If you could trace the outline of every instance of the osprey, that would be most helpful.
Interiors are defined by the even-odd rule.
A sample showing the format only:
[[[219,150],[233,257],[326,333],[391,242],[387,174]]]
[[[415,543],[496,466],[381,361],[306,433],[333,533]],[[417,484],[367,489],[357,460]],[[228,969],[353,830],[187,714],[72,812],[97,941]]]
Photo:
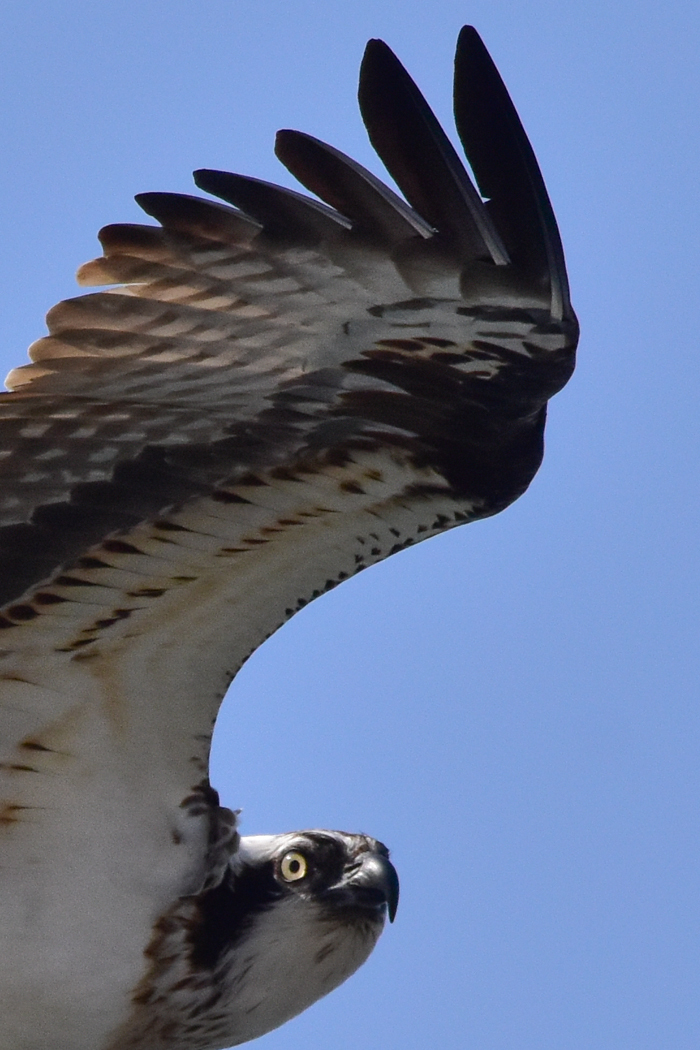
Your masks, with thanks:
[[[398,881],[385,846],[368,836],[321,830],[239,839],[236,814],[222,807],[207,778],[209,744],[219,704],[233,676],[254,649],[307,602],[384,557],[453,526],[495,514],[525,491],[541,460],[546,404],[572,373],[577,333],[557,226],[535,158],[506,90],[474,28],[459,35],[455,75],[455,118],[478,191],[418,89],[384,42],[370,41],[361,67],[359,100],[369,137],[406,199],[333,147],[293,130],[278,133],[276,155],[318,199],[239,175],[202,169],[194,180],[220,201],[167,193],[145,193],[136,200],[160,225],[111,225],[100,232],[104,255],[78,271],[81,284],[116,287],[62,302],[47,315],[49,333],[30,349],[32,364],[13,370],[0,401],[0,952],[0,1049],[5,1050],[208,1050],[242,1043],[276,1027],[343,981],[367,958],[398,901]]]

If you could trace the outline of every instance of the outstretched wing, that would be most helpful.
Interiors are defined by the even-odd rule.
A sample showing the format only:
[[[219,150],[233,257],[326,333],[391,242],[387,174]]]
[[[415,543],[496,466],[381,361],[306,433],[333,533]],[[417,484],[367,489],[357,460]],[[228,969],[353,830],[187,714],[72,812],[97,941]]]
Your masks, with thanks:
[[[534,156],[502,82],[474,29],[460,35],[456,65],[456,120],[484,202],[419,91],[385,44],[371,41],[362,66],[359,103],[372,141],[409,204],[339,151],[297,131],[279,132],[277,156],[324,203],[242,175],[200,170],[195,181],[227,204],[174,194],[144,194],[137,200],[160,226],[110,225],[99,234],[105,254],[78,273],[83,284],[115,287],[58,304],[48,315],[49,335],[32,346],[32,363],[10,373],[11,393],[0,398],[0,705],[3,729],[0,865],[27,890],[9,927],[22,930],[24,966],[60,967],[47,945],[61,944],[97,989],[105,975],[95,961],[105,928],[111,931],[110,981],[122,950],[125,988],[138,968],[144,930],[173,898],[197,886],[206,852],[206,833],[182,802],[206,774],[211,729],[224,691],[247,656],[297,609],[369,564],[438,531],[500,511],[524,491],[540,463],[546,402],[571,375],[577,333],[557,227]]]

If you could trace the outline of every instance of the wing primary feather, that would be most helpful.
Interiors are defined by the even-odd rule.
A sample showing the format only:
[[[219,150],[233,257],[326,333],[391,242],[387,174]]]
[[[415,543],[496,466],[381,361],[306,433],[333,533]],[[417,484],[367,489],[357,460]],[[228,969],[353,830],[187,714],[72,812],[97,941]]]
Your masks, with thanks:
[[[472,26],[465,26],[460,33],[456,50],[454,104],[457,129],[481,193],[488,198],[487,207],[503,237],[514,264],[540,282],[548,282],[551,290],[551,310],[554,318],[572,317],[563,249],[555,217],[535,155],[504,83],[477,31]]]
[[[231,173],[206,169],[201,169],[193,173],[197,187],[232,204],[263,225],[266,234],[271,237],[299,242],[314,243],[330,238],[335,239],[341,231],[350,229],[350,222],[337,212],[301,194],[258,179]]]
[[[250,217],[223,204],[184,194],[161,192],[148,192],[135,195],[137,204],[164,227],[177,232],[195,235],[207,239],[221,240],[228,237],[235,243],[247,244],[260,232],[261,226]],[[107,233],[112,228],[108,227],[102,232]]]
[[[109,224],[101,229],[98,234],[98,238],[106,256],[125,254],[149,260],[159,261],[164,258],[172,258],[172,251],[168,245],[164,231],[157,227],[138,224]]]
[[[358,97],[361,111],[372,144],[409,203],[447,240],[453,243],[466,261],[486,260],[503,266],[510,260],[503,242],[457,154],[420,91],[389,47],[382,40],[369,40],[361,66]]]
[[[275,147],[276,156],[304,186],[332,207],[352,221],[354,231],[381,243],[391,245],[417,235],[425,238],[433,235],[434,230],[396,194],[364,167],[340,151],[310,135],[284,128],[277,133]]]

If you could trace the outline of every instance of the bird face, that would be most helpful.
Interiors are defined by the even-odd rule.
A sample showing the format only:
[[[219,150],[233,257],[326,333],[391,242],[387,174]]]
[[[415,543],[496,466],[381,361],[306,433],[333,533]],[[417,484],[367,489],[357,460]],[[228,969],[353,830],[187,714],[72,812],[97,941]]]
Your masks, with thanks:
[[[367,836],[317,830],[273,836],[243,837],[223,883],[196,898],[196,915],[191,915],[188,925],[190,971],[198,988],[210,984],[218,989],[216,1007],[208,1012],[206,1046],[231,1046],[255,1038],[284,1023],[346,980],[369,956],[383,928],[387,916],[393,921],[398,903],[399,881],[385,845]]]
[[[251,837],[242,841],[240,855],[244,863],[261,875],[268,865],[282,897],[293,893],[310,905],[318,905],[329,922],[368,922],[382,927],[386,916],[393,922],[397,909],[399,889],[397,873],[389,860],[389,852],[383,844],[366,836],[335,832],[312,831],[295,835],[275,836],[272,842],[266,837]]]

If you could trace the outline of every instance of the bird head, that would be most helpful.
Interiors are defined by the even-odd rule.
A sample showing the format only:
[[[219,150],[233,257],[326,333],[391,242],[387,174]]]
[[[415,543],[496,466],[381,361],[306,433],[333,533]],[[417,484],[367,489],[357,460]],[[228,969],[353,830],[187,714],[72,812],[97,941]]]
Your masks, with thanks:
[[[197,898],[198,920],[189,927],[191,966],[203,976],[207,973],[222,993],[219,1001],[226,1018],[227,1046],[257,1037],[287,1021],[346,980],[370,955],[388,918],[393,921],[398,903],[399,883],[386,846],[369,836],[336,831],[315,830],[277,835],[243,837],[222,883]]]

